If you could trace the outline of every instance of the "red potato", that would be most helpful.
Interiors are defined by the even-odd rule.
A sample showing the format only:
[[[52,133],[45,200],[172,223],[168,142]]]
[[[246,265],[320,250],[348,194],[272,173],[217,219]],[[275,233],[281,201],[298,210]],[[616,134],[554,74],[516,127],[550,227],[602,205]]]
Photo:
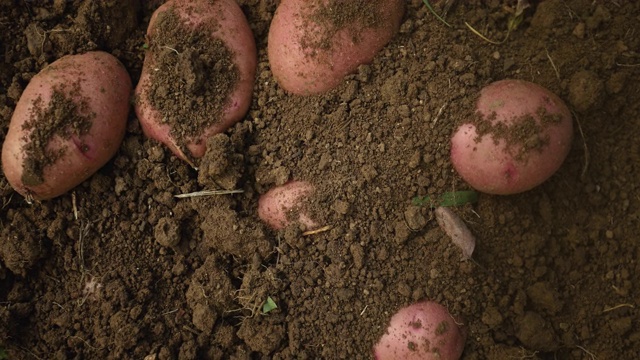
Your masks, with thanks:
[[[573,136],[572,118],[569,110],[560,98],[546,89],[536,84],[520,80],[501,80],[493,83],[482,89],[476,105],[476,116],[458,128],[451,140],[451,160],[454,167],[461,177],[474,188],[485,193],[506,195],[518,193],[534,188],[552,176],[559,168],[568,154]]]
[[[318,227],[318,224],[313,220],[301,209],[301,204],[314,192],[314,186],[307,182],[301,181],[292,181],[282,185],[271,189],[260,197],[258,205],[258,214],[261,219],[272,228],[277,230],[282,229],[290,225],[293,220],[305,226],[308,231]]]
[[[466,339],[466,332],[457,323],[445,307],[435,302],[420,302],[408,306],[399,310],[391,319],[387,332],[374,347],[375,360],[458,360],[463,352]]]
[[[28,199],[44,200],[59,196],[86,180],[107,162],[117,151],[124,137],[129,109],[129,104],[132,88],[131,80],[125,68],[114,56],[104,52],[90,52],[85,54],[65,56],[46,67],[29,82],[15,108],[2,149],[2,165],[5,176],[14,189]]]
[[[164,143],[180,158],[190,163],[190,157],[199,158],[203,156],[206,150],[206,139],[225,130],[243,118],[250,106],[257,63],[257,54],[254,38],[248,23],[241,9],[234,0],[219,0],[215,1],[203,0],[174,0],[167,2],[157,9],[151,17],[147,33],[148,42],[153,45],[146,55],[140,79],[135,91],[138,100],[135,109],[144,133],[149,137]],[[226,99],[199,97],[195,95],[180,105],[179,108],[191,108],[203,102],[223,102],[220,114],[205,114],[212,122],[206,126],[197,130],[195,135],[180,140],[176,135],[183,130],[171,131],[176,127],[165,119],[172,117],[182,117],[175,121],[183,123],[192,122],[193,118],[174,112],[163,113],[149,101],[150,90],[154,84],[154,73],[158,72],[159,53],[153,48],[161,49],[181,55],[189,50],[186,44],[188,39],[171,44],[172,39],[165,39],[163,34],[156,35],[159,19],[169,13],[176,13],[181,23],[193,34],[208,34],[214,41],[221,41],[231,54],[231,60],[238,72],[238,77]],[[219,78],[229,72],[227,68],[219,69],[210,67],[202,70],[206,76],[203,80],[212,87],[220,87]],[[175,94],[182,94],[186,92],[178,85],[167,90]],[[182,71],[183,67],[176,65],[174,72]]]
[[[268,56],[271,69],[276,80],[282,88],[294,94],[307,95],[323,93],[339,85],[347,74],[354,72],[359,65],[371,62],[375,56],[391,39],[398,32],[404,12],[405,0],[356,0],[347,2],[336,0],[313,1],[299,0],[282,0],[275,13],[268,34]]]

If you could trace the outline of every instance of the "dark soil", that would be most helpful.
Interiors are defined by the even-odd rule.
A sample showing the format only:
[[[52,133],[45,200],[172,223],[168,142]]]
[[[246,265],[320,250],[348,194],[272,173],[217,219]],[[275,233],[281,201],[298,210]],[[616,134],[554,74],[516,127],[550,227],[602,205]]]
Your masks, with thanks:
[[[400,33],[372,62],[346,78],[340,87],[320,97],[288,96],[274,82],[266,57],[267,32],[276,1],[240,0],[258,42],[259,62],[252,107],[243,121],[211,140],[199,174],[156,142],[145,139],[132,111],[125,140],[115,159],[69,194],[29,206],[0,176],[0,358],[6,353],[9,359],[367,359],[392,314],[403,306],[424,299],[439,301],[467,323],[469,335],[462,359],[637,359],[640,347],[640,243],[640,3],[634,1],[546,0],[526,12],[523,22],[502,45],[491,45],[469,31],[464,21],[493,40],[504,38],[514,0],[458,1],[447,16],[452,28],[436,20],[420,0],[410,0]],[[454,209],[478,238],[473,261],[461,261],[462,253],[439,228],[428,207],[412,206],[412,198],[469,189],[450,166],[448,142],[456,124],[468,116],[480,87],[505,77],[533,81],[561,96],[574,112],[575,141],[565,165],[548,182],[526,193],[510,196],[479,195],[478,202]],[[0,139],[4,138],[15,104],[30,78],[47,64],[64,55],[98,49],[109,51],[124,63],[136,84],[143,61],[146,25],[157,2],[65,0],[43,1],[0,0]],[[311,181],[318,186],[309,206],[331,230],[305,237],[296,226],[277,233],[266,228],[255,215],[259,194],[292,178]],[[242,194],[176,199],[177,194],[220,188],[245,190]],[[262,304],[270,297],[278,307],[262,315]]]

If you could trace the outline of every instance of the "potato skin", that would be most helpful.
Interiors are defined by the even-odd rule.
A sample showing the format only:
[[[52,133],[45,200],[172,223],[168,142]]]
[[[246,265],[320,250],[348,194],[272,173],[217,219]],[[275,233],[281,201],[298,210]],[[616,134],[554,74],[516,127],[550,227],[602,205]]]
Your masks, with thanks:
[[[454,167],[461,177],[474,188],[485,193],[505,195],[519,193],[533,188],[544,182],[558,170],[569,152],[573,136],[573,129],[571,113],[562,100],[554,94],[539,85],[525,81],[508,79],[495,82],[482,89],[476,105],[477,112],[494,126],[500,122],[510,127],[517,126],[523,117],[529,115],[540,125],[542,120],[538,113],[543,108],[548,116],[555,116],[560,122],[543,126],[539,136],[547,142],[542,148],[527,150],[524,159],[519,159],[513,154],[525,149],[520,143],[509,150],[504,138],[495,143],[491,133],[483,135],[479,141],[476,127],[471,121],[460,126],[451,139],[451,160]]]
[[[25,89],[15,108],[2,149],[2,168],[8,181],[16,191],[29,199],[42,200],[53,198],[63,194],[88,178],[100,168],[116,153],[124,137],[129,109],[132,89],[131,79],[123,65],[113,56],[105,52],[96,51],[83,54],[65,56],[47,66],[33,78]],[[95,114],[90,128],[86,134],[65,139],[56,135],[47,143],[47,149],[53,151],[63,150],[62,155],[52,164],[44,167],[42,175],[43,182],[39,184],[24,184],[23,173],[26,155],[24,148],[33,129],[23,129],[23,125],[30,120],[32,112],[38,110],[34,102],[41,98],[42,107],[48,107],[55,88],[67,86],[76,82],[79,86],[79,93],[87,103],[89,110]],[[73,97],[74,104],[78,99],[73,95],[66,94]]]
[[[292,181],[283,185],[275,187],[271,189],[260,197],[258,207],[258,215],[267,225],[276,230],[283,229],[292,223],[288,216],[288,212],[294,211],[299,207],[306,197],[310,196],[314,190],[314,186],[308,182],[300,181]],[[300,212],[297,220],[309,230],[317,228],[317,224],[304,212]]]
[[[466,331],[458,326],[457,321],[451,316],[446,308],[435,302],[428,301],[413,304],[403,308],[393,315],[387,331],[374,347],[375,360],[458,360],[463,352],[466,339]]]
[[[177,13],[187,26],[194,28],[203,23],[210,22],[213,18],[221,25],[211,33],[211,37],[221,39],[234,54],[234,62],[238,68],[240,75],[236,88],[231,97],[230,105],[225,109],[221,121],[206,129],[201,136],[186,144],[187,149],[192,157],[201,158],[206,150],[206,139],[213,135],[224,131],[243,118],[250,106],[257,64],[257,52],[254,38],[243,12],[234,0],[170,0],[158,8],[151,17],[147,32],[149,39],[154,36],[154,27],[160,14],[174,7]],[[137,99],[135,110],[145,135],[166,145],[177,157],[190,162],[183,150],[178,147],[176,141],[170,133],[171,129],[169,125],[161,124],[162,114],[147,101],[155,59],[147,53],[143,66],[139,82],[136,87],[135,92]]]
[[[306,0],[282,0],[275,13],[270,28],[268,38],[268,56],[272,73],[281,87],[292,93],[302,95],[320,94],[338,86],[346,75],[355,71],[359,65],[371,62],[375,56],[392,38],[398,32],[404,12],[405,0],[381,0],[379,8],[382,18],[375,28],[356,29],[358,38],[354,42],[354,37],[347,27],[336,32],[330,40],[330,45],[327,49],[307,46],[309,34],[321,34],[324,28],[313,19],[309,5],[316,3]],[[326,4],[330,1],[324,0],[318,3]]]

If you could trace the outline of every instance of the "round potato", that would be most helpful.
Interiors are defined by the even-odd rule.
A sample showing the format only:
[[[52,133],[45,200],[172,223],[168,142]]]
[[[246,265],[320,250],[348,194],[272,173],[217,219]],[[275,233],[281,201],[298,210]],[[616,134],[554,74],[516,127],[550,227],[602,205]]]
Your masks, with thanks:
[[[318,226],[314,220],[309,217],[302,207],[306,199],[311,196],[314,190],[314,186],[307,182],[301,181],[292,181],[280,186],[274,187],[260,197],[258,207],[258,215],[264,222],[274,229],[278,230],[286,227],[296,221],[304,226],[309,230],[316,228]]]
[[[272,72],[279,85],[285,90],[295,94],[307,95],[323,93],[339,85],[346,75],[356,70],[359,65],[371,62],[375,56],[390,40],[398,31],[404,12],[405,0],[359,0],[346,2],[338,0],[309,1],[303,0],[283,0],[278,7],[271,23],[268,38],[268,57]]]
[[[244,14],[234,0],[198,1],[174,0],[167,2],[153,13],[147,32],[148,50],[145,59],[140,80],[136,88],[136,100],[135,110],[145,134],[165,144],[179,157],[193,165],[192,159],[202,157],[206,150],[206,139],[215,134],[222,132],[244,117],[250,105],[257,63],[257,56],[254,38]]]
[[[375,360],[458,360],[463,352],[466,339],[466,332],[458,325],[459,321],[455,320],[445,307],[435,302],[428,301],[413,304],[399,310],[391,319],[387,331],[374,347]]]
[[[89,177],[105,164],[116,152],[124,138],[132,88],[130,77],[121,63],[113,56],[104,52],[90,52],[85,54],[65,56],[46,67],[31,80],[17,103],[2,150],[2,168],[7,179],[14,189],[28,199],[49,199],[65,193]]]
[[[558,170],[570,150],[573,134],[571,113],[561,99],[546,89],[536,84],[520,80],[502,80],[491,84],[482,89],[476,105],[476,113],[469,121],[458,128],[451,140],[451,160],[454,167],[463,179],[477,190],[492,194],[514,194],[528,190],[542,183]]]

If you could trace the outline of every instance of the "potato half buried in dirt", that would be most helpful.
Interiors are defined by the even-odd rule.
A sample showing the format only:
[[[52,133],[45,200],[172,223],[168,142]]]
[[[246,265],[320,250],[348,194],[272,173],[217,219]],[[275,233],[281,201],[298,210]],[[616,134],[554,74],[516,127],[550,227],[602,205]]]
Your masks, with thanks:
[[[283,185],[275,187],[259,197],[258,214],[261,219],[272,228],[278,230],[282,229],[296,222],[306,227],[306,231],[315,229],[319,226],[314,220],[310,218],[304,208],[305,203],[315,190],[313,185],[304,181],[291,181]]]
[[[344,76],[356,70],[359,65],[371,62],[375,56],[390,40],[398,31],[404,12],[404,0],[328,0],[318,1],[296,0],[282,0],[276,11],[270,27],[268,42],[268,54],[270,66],[274,76],[281,87],[290,92],[302,95],[320,94],[334,88],[342,82]]]
[[[7,179],[14,189],[28,199],[44,200],[61,195],[91,176],[115,154],[123,139],[126,127],[132,85],[129,75],[121,63],[113,56],[104,52],[90,52],[85,54],[65,56],[46,67],[31,80],[17,103],[2,150],[2,167]]]
[[[152,16],[147,32],[149,47],[136,91],[137,98],[135,110],[146,135],[167,145],[177,156],[193,165],[193,158],[202,158],[206,149],[206,138],[224,131],[242,118],[246,113],[250,105],[257,63],[255,41],[246,19],[238,5],[232,0],[210,1],[206,0],[184,1],[177,0],[165,3]]]

